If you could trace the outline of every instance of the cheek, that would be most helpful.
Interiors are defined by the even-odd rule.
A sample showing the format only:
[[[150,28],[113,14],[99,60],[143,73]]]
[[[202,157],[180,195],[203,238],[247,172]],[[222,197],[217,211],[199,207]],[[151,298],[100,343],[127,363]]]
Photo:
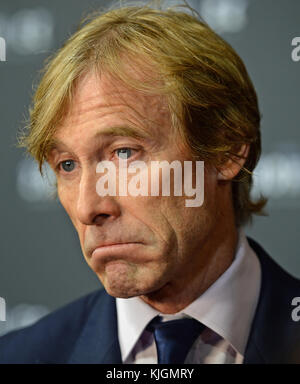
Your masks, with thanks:
[[[130,226],[134,230],[140,232],[156,250],[159,254],[168,254],[176,248],[176,237],[172,220],[170,220],[165,208],[165,203],[169,198],[145,196],[134,197],[128,196],[119,198],[118,201],[122,209],[123,219],[126,224],[125,229],[130,230]]]
[[[163,202],[161,206],[168,222],[171,223],[172,227],[178,242],[178,250],[179,254],[185,254],[187,251],[192,252],[202,244],[211,232],[212,229],[215,225],[217,218],[218,205],[216,202],[216,184],[214,180],[210,175],[205,178],[204,195],[204,203],[199,207],[186,207],[185,202],[187,197],[177,198],[170,198]]]

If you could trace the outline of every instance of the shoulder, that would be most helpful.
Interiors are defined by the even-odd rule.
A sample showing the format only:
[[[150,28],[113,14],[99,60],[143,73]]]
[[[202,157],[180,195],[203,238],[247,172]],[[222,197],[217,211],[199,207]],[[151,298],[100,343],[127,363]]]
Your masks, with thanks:
[[[35,363],[50,362],[63,363],[67,360],[82,329],[90,312],[97,302],[101,301],[105,295],[105,290],[97,290],[51,313],[43,318],[33,325],[25,328],[8,333],[0,338],[0,363]]]
[[[266,363],[283,363],[300,362],[300,321],[295,321],[292,315],[294,310],[293,299],[300,296],[300,280],[288,273],[272,259],[262,247],[255,241],[248,237],[248,242],[257,255],[260,262],[262,274],[261,286],[259,299],[249,338],[248,351],[248,356],[252,355],[255,349]],[[253,358],[248,358],[249,362]]]
[[[262,270],[263,283],[268,286],[276,280],[276,286],[281,285],[285,292],[291,289],[298,288],[300,287],[300,280],[292,275],[286,271],[272,258],[269,255],[261,245],[250,237],[246,237],[251,247],[255,252],[259,259]]]

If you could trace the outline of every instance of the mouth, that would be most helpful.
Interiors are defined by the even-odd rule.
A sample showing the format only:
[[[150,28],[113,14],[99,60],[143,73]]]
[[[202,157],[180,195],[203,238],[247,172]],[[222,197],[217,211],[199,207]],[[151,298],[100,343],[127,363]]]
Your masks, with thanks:
[[[110,260],[115,258],[116,257],[124,255],[130,256],[135,251],[142,245],[142,243],[136,242],[129,242],[125,243],[113,243],[102,245],[94,249],[94,250],[91,255],[91,259],[95,260],[100,259],[104,261],[109,258]]]

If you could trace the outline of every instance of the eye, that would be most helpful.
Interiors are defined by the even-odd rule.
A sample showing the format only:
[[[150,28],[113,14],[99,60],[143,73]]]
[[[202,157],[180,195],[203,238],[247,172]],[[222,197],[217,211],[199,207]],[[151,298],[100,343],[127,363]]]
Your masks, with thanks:
[[[60,167],[66,172],[70,172],[74,169],[75,165],[74,161],[72,160],[66,160],[59,163],[59,167]]]
[[[130,148],[121,148],[114,151],[118,154],[117,155],[120,159],[124,159],[125,160],[129,158],[130,156],[131,158],[132,153],[132,149]]]

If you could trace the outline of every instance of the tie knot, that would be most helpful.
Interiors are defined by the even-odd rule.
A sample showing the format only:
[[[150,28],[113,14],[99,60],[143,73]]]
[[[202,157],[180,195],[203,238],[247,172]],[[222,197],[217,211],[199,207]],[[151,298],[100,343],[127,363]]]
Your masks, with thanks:
[[[165,364],[172,363],[174,364],[183,363],[193,343],[203,330],[205,326],[197,320],[190,318],[185,318],[163,322],[162,322],[160,317],[155,317],[149,324],[147,328],[149,331],[153,333],[157,349],[158,357],[158,364]]]

